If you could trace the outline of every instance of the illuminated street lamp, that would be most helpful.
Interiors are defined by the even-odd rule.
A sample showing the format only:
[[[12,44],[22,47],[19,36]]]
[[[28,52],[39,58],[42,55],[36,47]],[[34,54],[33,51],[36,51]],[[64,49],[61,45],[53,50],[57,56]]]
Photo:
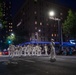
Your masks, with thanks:
[[[55,12],[54,11],[50,11],[49,14],[51,16],[55,16]]]
[[[49,13],[50,19],[55,20],[59,21],[58,22],[58,30],[59,40],[60,50],[62,50],[62,46],[63,42],[61,41],[63,41],[62,36],[62,29],[60,23],[61,19],[60,19],[56,17],[55,16],[55,12],[54,11],[50,11]]]
[[[11,33],[11,36],[14,36],[14,33]]]

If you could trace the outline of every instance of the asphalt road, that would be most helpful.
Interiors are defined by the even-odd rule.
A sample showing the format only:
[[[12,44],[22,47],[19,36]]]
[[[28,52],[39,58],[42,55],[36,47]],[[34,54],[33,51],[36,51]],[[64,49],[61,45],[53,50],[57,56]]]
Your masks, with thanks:
[[[2,60],[0,63],[0,75],[76,75],[76,56],[57,56],[57,58],[56,62],[50,62],[49,57],[39,57],[31,56],[29,57],[19,57],[21,58],[17,57],[16,57],[11,60],[11,59],[7,57],[8,58],[0,58],[0,60],[3,59],[4,59],[4,61]]]

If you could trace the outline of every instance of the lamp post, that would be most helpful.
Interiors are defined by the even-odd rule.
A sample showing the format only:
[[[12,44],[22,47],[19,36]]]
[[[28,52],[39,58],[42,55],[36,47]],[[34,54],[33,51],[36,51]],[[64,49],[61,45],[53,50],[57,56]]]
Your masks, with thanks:
[[[49,14],[50,15],[50,19],[55,20],[59,21],[58,22],[58,30],[59,42],[59,46],[60,52],[62,49],[63,42],[62,33],[62,27],[60,23],[61,23],[61,19],[60,19],[56,17],[55,16],[55,12],[54,11],[50,11]]]

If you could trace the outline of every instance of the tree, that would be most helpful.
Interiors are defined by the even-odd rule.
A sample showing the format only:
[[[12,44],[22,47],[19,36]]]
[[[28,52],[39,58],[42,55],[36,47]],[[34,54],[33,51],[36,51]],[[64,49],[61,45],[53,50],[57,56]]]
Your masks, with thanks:
[[[76,13],[75,13],[71,10],[69,10],[68,13],[67,19],[64,21],[63,26],[63,32],[65,35],[70,37],[71,38],[75,38],[76,36]]]
[[[6,42],[9,44],[13,43],[13,42],[15,39],[15,35],[13,33],[7,37]]]

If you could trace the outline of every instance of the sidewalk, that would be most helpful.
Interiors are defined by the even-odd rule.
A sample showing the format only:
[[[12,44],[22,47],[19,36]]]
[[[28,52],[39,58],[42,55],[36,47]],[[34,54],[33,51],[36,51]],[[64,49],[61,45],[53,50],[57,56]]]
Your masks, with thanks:
[[[0,55],[0,57],[9,57],[9,55]]]

